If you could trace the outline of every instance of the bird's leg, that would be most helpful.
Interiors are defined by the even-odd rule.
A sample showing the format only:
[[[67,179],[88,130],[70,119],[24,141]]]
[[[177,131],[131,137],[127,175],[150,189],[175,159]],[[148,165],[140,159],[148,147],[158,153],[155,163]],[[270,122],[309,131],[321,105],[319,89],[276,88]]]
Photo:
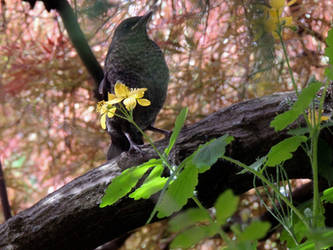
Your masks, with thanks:
[[[154,127],[155,126],[149,125],[147,129],[148,130],[155,132],[161,133],[162,134],[166,136],[164,137],[169,137],[171,135],[171,131],[166,130]]]
[[[130,148],[129,148],[128,152],[132,154],[135,153],[141,153],[142,155],[142,151],[138,146],[138,144],[133,141],[129,133],[126,132],[124,133],[130,144]]]

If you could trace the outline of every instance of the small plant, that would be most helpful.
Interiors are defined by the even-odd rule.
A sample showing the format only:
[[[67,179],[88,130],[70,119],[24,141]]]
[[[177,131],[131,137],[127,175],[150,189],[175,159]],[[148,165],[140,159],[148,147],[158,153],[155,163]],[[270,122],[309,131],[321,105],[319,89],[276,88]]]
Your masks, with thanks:
[[[257,240],[265,236],[270,227],[269,223],[255,221],[244,228],[236,224],[231,227],[235,237],[231,239],[221,228],[237,209],[239,199],[229,190],[223,193],[217,200],[215,204],[216,215],[212,217],[196,197],[196,187],[198,183],[198,176],[206,171],[221,158],[243,168],[240,174],[248,172],[264,184],[264,189],[273,205],[273,209],[264,204],[273,215],[283,226],[285,230],[282,234],[281,240],[286,240],[288,247],[296,247],[300,249],[326,248],[333,245],[333,230],[324,226],[323,202],[332,202],[332,188],[325,190],[321,198],[318,187],[318,177],[320,169],[318,155],[318,143],[320,130],[325,127],[332,126],[328,116],[322,114],[325,96],[329,83],[328,79],[333,80],[333,69],[331,64],[326,70],[327,79],[325,83],[313,80],[303,90],[299,92],[290,66],[287,52],[282,35],[283,29],[290,26],[291,20],[287,17],[281,18],[281,11],[284,5],[284,1],[271,1],[272,8],[269,12],[268,27],[273,36],[280,39],[286,61],[297,98],[288,111],[276,116],[270,125],[278,132],[285,129],[301,116],[306,123],[308,127],[289,131],[291,137],[285,139],[272,147],[267,154],[250,165],[245,164],[225,155],[226,146],[235,138],[227,135],[214,139],[202,145],[194,152],[177,165],[169,160],[169,155],[185,122],[188,110],[184,108],[176,119],[175,126],[168,145],[163,151],[158,150],[152,141],[135,123],[133,119],[133,110],[137,103],[142,106],[150,105],[149,100],[143,99],[145,89],[129,90],[126,86],[119,82],[115,85],[115,94],[109,94],[109,99],[98,104],[97,110],[101,115],[101,126],[105,129],[107,117],[118,116],[133,124],[149,142],[159,157],[137,166],[127,169],[114,179],[107,189],[100,204],[101,208],[113,204],[126,195],[136,200],[149,198],[160,191],[158,200],[147,222],[151,221],[155,215],[159,218],[167,217],[180,210],[192,199],[198,207],[187,210],[170,220],[170,231],[179,233],[170,246],[187,248],[205,238],[219,235],[227,245],[227,249],[255,249]],[[303,148],[308,156],[311,163],[313,178],[313,193],[312,207],[296,207],[291,198],[280,192],[282,186],[287,186],[290,193],[291,188],[283,165],[299,147]],[[328,34],[326,54],[332,65],[333,59],[333,28]],[[269,168],[276,168],[276,179],[269,178],[265,171]],[[284,204],[288,207],[280,213],[276,204]],[[316,97],[321,88],[321,97]],[[143,178],[142,183],[139,187],[138,182]],[[290,0],[289,5],[295,2]],[[117,108],[121,114],[116,113]]]

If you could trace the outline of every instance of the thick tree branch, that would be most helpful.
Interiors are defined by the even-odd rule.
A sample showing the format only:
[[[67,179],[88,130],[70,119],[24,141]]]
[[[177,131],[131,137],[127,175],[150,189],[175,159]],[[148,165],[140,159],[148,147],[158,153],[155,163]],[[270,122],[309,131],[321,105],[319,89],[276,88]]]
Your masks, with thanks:
[[[131,155],[124,153],[117,158],[97,168],[74,180],[46,197],[30,208],[9,219],[6,223],[0,225],[0,249],[91,249],[138,227],[144,225],[155,203],[155,199],[134,201],[128,198],[121,199],[116,205],[100,209],[98,205],[106,187],[122,170],[141,163],[153,157],[158,157],[147,144],[143,149],[143,155]],[[172,159],[178,163],[191,153],[201,144],[212,138],[218,137],[224,134],[229,134],[235,136],[235,141],[229,146],[227,151],[228,155],[245,163],[251,163],[257,158],[267,153],[270,147],[287,136],[286,132],[277,133],[268,125],[275,115],[282,112],[288,108],[288,100],[296,98],[293,93],[282,93],[274,95],[239,103],[223,109],[194,124],[185,127],[182,131],[172,154]],[[207,206],[211,206],[218,195],[226,189],[231,188],[236,194],[240,194],[252,188],[253,177],[249,174],[236,174],[240,169],[223,161],[218,161],[212,168],[200,177],[198,188],[198,195],[201,202]],[[289,178],[311,178],[311,172],[307,157],[302,150],[298,150],[292,159],[284,163]],[[332,135],[324,132],[321,136],[332,146]],[[163,140],[156,143],[159,148],[167,146],[167,140]],[[332,100],[328,104],[332,110]]]
[[[11,212],[10,205],[8,200],[8,196],[6,187],[5,178],[3,171],[1,160],[0,161],[0,193],[2,208],[5,219],[6,220],[7,220],[12,217]]]

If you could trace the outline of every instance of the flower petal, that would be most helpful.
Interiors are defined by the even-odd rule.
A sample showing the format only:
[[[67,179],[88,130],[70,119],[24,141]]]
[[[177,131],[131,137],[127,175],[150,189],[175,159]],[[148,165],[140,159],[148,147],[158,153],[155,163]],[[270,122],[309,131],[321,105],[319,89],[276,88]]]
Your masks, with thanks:
[[[130,96],[134,96],[136,99],[141,98],[144,96],[144,92],[148,89],[146,88],[138,88],[140,89],[135,89],[131,90],[130,95]]]
[[[270,5],[273,7],[271,8],[279,9],[284,7],[285,5],[285,0],[271,0],[270,3]]]
[[[130,92],[127,86],[122,83],[119,81],[117,81],[114,88],[115,94],[118,97],[127,98]]]
[[[292,0],[288,2],[287,5],[290,6],[294,4],[294,2],[295,4],[297,0]]]
[[[100,114],[105,114],[107,112],[108,108],[107,109],[108,105],[107,103],[104,103],[100,110]]]
[[[113,108],[109,109],[107,113],[107,115],[110,119],[111,118],[115,115],[116,109],[114,106]]]
[[[326,121],[330,119],[330,117],[326,116],[321,116],[321,121]]]
[[[110,101],[109,101],[112,105],[120,102],[125,98],[122,97],[117,97],[115,98]]]
[[[97,103],[96,111],[99,113],[101,113],[101,109],[105,102],[104,100],[101,101]]]
[[[143,99],[137,99],[138,104],[142,106],[148,106],[152,103],[147,99],[141,98]]]
[[[106,113],[102,115],[100,120],[101,126],[103,129],[106,129]]]
[[[112,93],[109,93],[108,91],[108,101],[110,101],[116,98],[116,95]]]
[[[136,105],[136,98],[132,97],[134,96],[129,96],[131,97],[126,98],[123,102],[126,108],[126,109],[130,111],[134,109]]]
[[[283,21],[286,23],[283,25],[288,26],[292,26],[292,24],[293,20],[291,16],[287,16],[289,17],[283,17],[282,16],[281,21]]]

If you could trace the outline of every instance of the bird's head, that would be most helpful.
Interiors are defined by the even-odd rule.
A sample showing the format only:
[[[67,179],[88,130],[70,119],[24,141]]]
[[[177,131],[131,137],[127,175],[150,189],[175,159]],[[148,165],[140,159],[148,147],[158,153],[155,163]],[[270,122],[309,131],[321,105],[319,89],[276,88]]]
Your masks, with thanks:
[[[116,29],[114,34],[114,38],[124,38],[135,37],[142,34],[146,35],[147,33],[146,28],[147,30],[147,24],[150,20],[153,13],[154,12],[150,11],[149,12],[142,16],[137,16],[126,19],[119,24]]]

